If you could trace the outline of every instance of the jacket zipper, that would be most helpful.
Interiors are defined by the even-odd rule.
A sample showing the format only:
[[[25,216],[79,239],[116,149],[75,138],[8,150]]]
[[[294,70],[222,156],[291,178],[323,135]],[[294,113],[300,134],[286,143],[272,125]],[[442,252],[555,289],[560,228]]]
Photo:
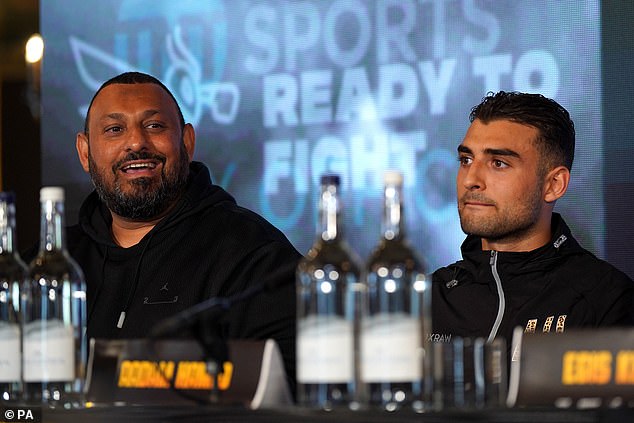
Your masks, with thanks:
[[[497,271],[497,251],[491,251],[490,264],[493,276],[496,284],[499,300],[497,316],[487,340],[489,343],[493,341],[497,334],[500,325],[502,321],[505,309],[505,299],[504,292],[502,286],[501,280]]]

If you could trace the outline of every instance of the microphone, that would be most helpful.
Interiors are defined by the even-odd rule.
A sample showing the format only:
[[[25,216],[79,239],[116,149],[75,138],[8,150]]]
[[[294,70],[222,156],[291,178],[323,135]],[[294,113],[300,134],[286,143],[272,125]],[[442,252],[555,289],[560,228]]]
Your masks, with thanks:
[[[291,262],[280,267],[263,278],[262,282],[228,297],[212,297],[180,312],[162,320],[152,327],[149,333],[149,338],[159,338],[171,334],[191,326],[197,321],[201,314],[210,313],[214,311],[217,313],[230,309],[232,305],[249,299],[260,293],[275,291],[288,283],[288,273],[296,270],[297,262]]]

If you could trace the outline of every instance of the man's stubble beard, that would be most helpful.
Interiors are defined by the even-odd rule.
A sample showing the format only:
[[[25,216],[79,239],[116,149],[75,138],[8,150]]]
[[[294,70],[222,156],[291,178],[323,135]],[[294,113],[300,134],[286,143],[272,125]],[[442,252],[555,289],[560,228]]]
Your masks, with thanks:
[[[497,203],[493,206],[497,209],[497,215],[483,219],[476,216],[467,218],[463,214],[462,210],[459,207],[459,212],[461,227],[464,233],[492,241],[521,239],[535,227],[541,212],[541,204],[542,198],[541,193],[543,186],[543,182],[530,192],[522,200],[515,209],[499,209]]]
[[[161,161],[163,165],[161,171],[160,180],[144,177],[137,178],[130,181],[124,181],[130,189],[123,191],[117,168],[100,170],[96,165],[90,152],[88,157],[89,161],[89,173],[96,191],[100,199],[110,211],[122,217],[133,220],[144,221],[152,220],[162,215],[182,194],[185,188],[189,172],[189,162],[188,155],[182,143],[178,159],[171,171],[166,172],[165,163],[165,157],[144,152],[140,153],[129,153],[124,160],[139,160],[152,158]],[[114,175],[114,182],[111,188],[105,181],[104,172],[112,171]]]

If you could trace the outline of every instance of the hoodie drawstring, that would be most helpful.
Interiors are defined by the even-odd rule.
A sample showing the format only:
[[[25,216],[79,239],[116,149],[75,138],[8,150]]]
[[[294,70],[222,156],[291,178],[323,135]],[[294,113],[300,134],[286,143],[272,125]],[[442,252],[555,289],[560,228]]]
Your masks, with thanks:
[[[152,232],[149,237],[143,248],[135,270],[135,271],[132,289],[129,292],[128,297],[125,304],[123,309],[120,314],[117,324],[117,328],[122,329],[124,324],[127,312],[131,304],[139,282],[140,271],[142,262],[146,251],[154,235],[154,232]]]

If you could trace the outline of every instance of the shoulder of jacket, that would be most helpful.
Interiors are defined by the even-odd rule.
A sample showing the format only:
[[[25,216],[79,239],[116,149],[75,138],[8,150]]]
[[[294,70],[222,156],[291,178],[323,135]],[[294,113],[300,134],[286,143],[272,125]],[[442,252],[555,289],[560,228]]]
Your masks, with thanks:
[[[271,243],[279,243],[288,246],[292,245],[285,235],[271,223],[257,213],[249,209],[242,207],[231,201],[221,201],[203,209],[188,218],[194,219],[197,230],[202,235],[210,231],[214,231],[213,240],[209,240],[215,244],[221,238],[231,243],[239,242],[244,245],[248,244],[254,247],[261,246]]]
[[[595,256],[591,253],[586,251],[585,252],[568,257],[565,263],[556,271],[560,277],[568,281],[568,285],[574,290],[590,298],[595,297],[597,293],[605,293],[616,290],[626,290],[634,288],[634,282],[624,273],[606,261]]]

